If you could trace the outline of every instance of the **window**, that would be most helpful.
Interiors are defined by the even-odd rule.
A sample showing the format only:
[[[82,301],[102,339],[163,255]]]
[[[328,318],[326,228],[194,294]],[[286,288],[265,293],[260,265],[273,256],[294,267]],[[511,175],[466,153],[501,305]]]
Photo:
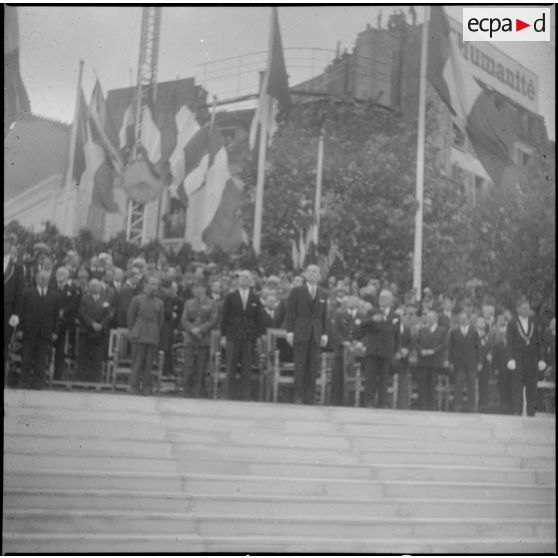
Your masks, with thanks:
[[[452,167],[452,177],[458,188],[461,195],[465,194],[466,179],[464,171],[458,164],[454,163]]]
[[[527,166],[531,158],[531,153],[526,149],[522,147],[517,146],[516,149],[516,163],[521,166]]]
[[[222,128],[220,129],[223,139],[223,141],[225,145],[226,146],[230,145],[235,139],[235,133],[236,131],[234,127],[225,127],[227,128]]]

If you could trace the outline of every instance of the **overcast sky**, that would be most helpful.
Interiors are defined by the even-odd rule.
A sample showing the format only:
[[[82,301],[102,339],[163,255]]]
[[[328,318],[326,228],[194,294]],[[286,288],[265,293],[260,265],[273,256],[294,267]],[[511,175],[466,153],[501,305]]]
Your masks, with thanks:
[[[138,58],[141,12],[139,7],[99,7],[20,6],[19,11],[21,70],[34,113],[70,123],[73,117],[79,59],[84,59],[83,87],[88,98],[97,73],[104,90],[128,86],[134,81]],[[226,80],[206,81],[206,88],[221,99],[252,92],[257,79],[257,71],[262,68],[268,41],[270,7],[163,7],[158,80],[162,81],[193,76],[202,84],[204,77],[232,74]],[[380,10],[384,27],[388,16],[395,8],[391,6],[280,6],[279,13],[283,45],[287,49],[298,47],[326,50],[285,50],[291,86],[317,72],[332,58],[338,42],[341,48],[352,51],[357,34],[369,23],[375,27]],[[550,137],[555,138],[554,121],[555,100],[554,7],[552,13],[552,43],[495,43],[496,46],[539,75],[539,111],[545,118]],[[209,64],[205,69],[199,65],[255,52],[262,54],[220,64]],[[452,6],[446,10],[453,17],[461,22],[461,7]],[[420,18],[423,8],[416,6]]]

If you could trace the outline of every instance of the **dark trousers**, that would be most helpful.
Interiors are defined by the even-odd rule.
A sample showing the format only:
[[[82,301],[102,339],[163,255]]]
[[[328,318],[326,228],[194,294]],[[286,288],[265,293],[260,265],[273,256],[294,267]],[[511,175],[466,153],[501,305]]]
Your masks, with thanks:
[[[467,390],[466,405],[466,412],[474,412],[475,408],[476,386],[476,370],[474,369],[459,368],[455,370],[454,408],[454,412],[461,412],[463,408],[463,389],[465,385]]]
[[[418,366],[416,370],[417,376],[418,398],[418,408],[424,410],[434,410],[435,406],[435,388],[438,376],[441,372],[441,369],[426,367],[422,366]]]
[[[157,345],[142,343],[132,343],[132,358],[130,384],[132,391],[140,391],[143,393],[150,393],[152,389],[152,373],[153,365],[157,352]]]
[[[389,370],[391,359],[372,355],[367,355],[365,359],[365,373],[364,394],[363,403],[365,407],[370,407],[374,406],[376,393],[378,393],[378,399],[377,406],[384,409],[387,405],[387,397]]]
[[[309,342],[303,342],[295,343],[293,349],[294,371],[294,403],[314,404],[316,397],[316,381],[319,365],[320,345],[311,339]]]
[[[72,335],[68,333],[68,327],[64,324],[59,327],[57,339],[55,343],[54,371],[53,378],[55,380],[62,380],[65,367],[65,361],[66,353],[65,355],[66,335]],[[69,340],[71,343],[71,338]]]
[[[490,380],[492,367],[489,363],[485,361],[482,365],[481,371],[479,373],[479,411],[485,411],[488,409],[489,397],[489,382]]]
[[[198,398],[205,396],[205,385],[204,381],[206,376],[206,372],[209,353],[209,346],[187,345],[184,350],[185,365],[183,379],[184,395],[193,396]]]
[[[397,400],[396,405],[398,409],[402,409],[404,410],[409,409],[410,403],[410,383],[411,381],[408,362],[397,361],[394,367],[395,371],[398,375],[398,381]]]
[[[103,352],[105,345],[105,336],[93,336],[81,335],[79,342],[78,367],[78,377],[80,381],[91,382],[100,382],[102,373],[102,365],[104,356]]]
[[[536,411],[537,379],[537,364],[527,355],[521,355],[516,360],[516,370],[510,371],[511,379],[513,413],[517,415],[522,415],[523,411],[523,386],[525,386],[525,390],[527,409],[526,408],[527,416],[534,416]]]
[[[224,387],[224,394],[226,398],[230,398],[233,392],[242,400],[250,400],[251,396],[251,372],[253,360],[254,345],[254,341],[250,339],[236,339],[234,340],[227,340],[226,351],[227,375]],[[239,361],[241,370],[239,383],[235,380],[237,368]]]
[[[46,375],[49,358],[49,353],[51,349],[51,344],[49,340],[42,338],[24,338],[23,342],[22,353],[21,384],[24,389],[31,388],[35,388],[42,389],[46,382]]]
[[[344,385],[344,371],[343,346],[335,348],[335,353],[334,365],[332,373],[331,388],[330,405],[340,406],[343,405]]]
[[[508,370],[505,366],[498,370],[498,386],[500,406],[500,413],[505,414],[513,414],[512,378],[513,371]]]

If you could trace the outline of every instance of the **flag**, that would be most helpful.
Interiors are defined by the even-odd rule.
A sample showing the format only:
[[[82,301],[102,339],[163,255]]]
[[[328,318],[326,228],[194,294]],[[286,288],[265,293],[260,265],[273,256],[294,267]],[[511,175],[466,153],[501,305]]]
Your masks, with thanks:
[[[240,218],[241,190],[229,172],[228,156],[218,127],[206,125],[195,134],[185,148],[185,178],[178,194],[187,200],[186,227],[185,240],[197,251],[217,247],[227,252],[232,251],[243,243],[243,235]]]
[[[84,95],[81,89],[78,98],[79,107],[78,105],[76,124],[76,139],[74,156],[71,162],[71,181],[73,186],[79,187],[81,182],[82,176],[85,170],[86,166],[85,147],[87,143],[87,106]]]
[[[25,114],[31,112],[29,99],[23,82],[21,78],[19,56],[19,33],[17,7],[13,6],[4,6],[4,13],[5,20],[4,29],[4,138],[13,123],[13,122]]]
[[[258,127],[265,119],[267,122],[267,128],[270,138],[276,127],[276,117],[289,109],[291,103],[288,82],[288,77],[285,64],[279,26],[277,8],[272,6],[271,23],[270,44],[269,44],[267,65],[261,87],[258,106],[255,112],[251,127],[249,139],[250,149],[254,149]]]
[[[428,79],[452,114],[457,124],[467,133],[477,157],[494,183],[499,186],[505,173],[509,174],[515,167],[513,159],[514,126],[510,124],[510,115],[502,103],[498,101],[497,94],[472,75],[461,56],[457,43],[450,35],[450,25],[441,5],[431,6],[430,28],[429,32]]]

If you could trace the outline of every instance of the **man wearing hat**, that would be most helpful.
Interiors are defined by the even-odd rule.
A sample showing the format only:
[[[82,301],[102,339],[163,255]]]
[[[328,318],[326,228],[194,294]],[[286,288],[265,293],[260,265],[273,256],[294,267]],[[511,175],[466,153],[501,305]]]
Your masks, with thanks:
[[[185,366],[183,376],[183,396],[193,396],[198,398],[204,396],[204,382],[209,354],[211,331],[217,323],[218,317],[218,303],[207,296],[207,285],[202,277],[197,277],[193,286],[194,298],[185,302],[182,317],[182,325],[184,330],[185,358]]]
[[[4,233],[4,362],[5,364],[8,356],[8,348],[13,330],[18,326],[21,314],[23,298],[24,274],[22,266],[16,263],[12,256],[12,250],[17,241],[15,235]]]

